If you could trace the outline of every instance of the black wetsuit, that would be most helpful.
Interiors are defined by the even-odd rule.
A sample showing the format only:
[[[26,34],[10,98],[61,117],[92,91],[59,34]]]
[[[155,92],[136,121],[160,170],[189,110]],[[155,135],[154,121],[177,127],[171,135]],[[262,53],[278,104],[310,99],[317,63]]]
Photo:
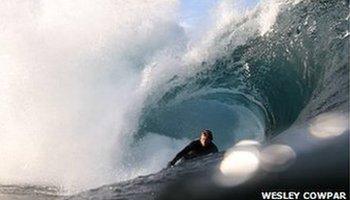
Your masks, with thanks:
[[[218,152],[218,149],[214,143],[212,142],[207,146],[204,147],[200,142],[200,140],[196,140],[194,141],[193,141],[177,154],[173,160],[167,165],[171,166],[174,165],[178,160],[182,158],[186,159],[190,159],[199,156],[208,155],[206,154],[214,153]]]

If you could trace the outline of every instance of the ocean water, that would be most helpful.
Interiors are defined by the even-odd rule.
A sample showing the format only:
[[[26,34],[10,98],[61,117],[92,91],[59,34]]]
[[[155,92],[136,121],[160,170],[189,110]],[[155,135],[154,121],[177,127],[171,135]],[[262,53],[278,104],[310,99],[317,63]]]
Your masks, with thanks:
[[[0,107],[0,153],[0,197],[6,199],[165,199],[175,198],[212,199],[224,194],[227,199],[249,191],[245,187],[227,192],[227,188],[231,189],[250,180],[250,176],[219,177],[219,182],[210,175],[220,171],[225,175],[227,159],[240,141],[248,140],[263,144],[258,147],[260,161],[259,166],[268,172],[276,170],[276,163],[261,164],[265,159],[264,152],[288,152],[281,156],[296,160],[294,165],[277,167],[289,186],[297,184],[287,178],[294,177],[311,188],[313,182],[304,182],[308,172],[314,170],[322,187],[326,187],[319,171],[330,171],[324,177],[334,177],[329,183],[338,186],[346,186],[348,164],[349,60],[349,2],[325,0],[319,1],[263,0],[256,7],[243,12],[238,5],[228,1],[219,2],[211,17],[211,23],[196,40],[187,37],[185,28],[178,24],[178,2],[155,1],[143,3],[132,1],[120,3],[109,1],[103,3],[91,1],[61,2],[5,2],[1,9],[1,23],[3,27],[0,37],[2,45],[0,61],[2,68]],[[214,141],[223,152],[167,169],[163,169],[168,161],[203,128],[213,129]],[[280,179],[274,175],[259,171],[257,177],[262,173],[272,182]],[[204,184],[192,189],[192,178]],[[321,155],[330,157],[327,163]],[[267,147],[275,143],[282,146]],[[202,178],[191,176],[200,174]],[[209,191],[217,196],[209,196]],[[209,186],[214,190],[203,189]]]

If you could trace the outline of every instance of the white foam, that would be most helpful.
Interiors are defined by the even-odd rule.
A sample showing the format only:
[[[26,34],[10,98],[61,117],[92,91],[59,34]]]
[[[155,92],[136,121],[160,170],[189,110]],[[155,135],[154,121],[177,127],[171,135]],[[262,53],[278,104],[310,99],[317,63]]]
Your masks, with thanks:
[[[134,164],[131,168],[125,152],[131,151],[134,155],[139,149],[130,146],[146,98],[153,95],[155,100],[164,93],[169,85],[164,85],[173,75],[188,76],[197,70],[193,65],[223,52],[227,42],[234,41],[236,45],[243,44],[246,40],[259,32],[258,21],[267,17],[257,17],[252,12],[258,11],[248,11],[241,15],[228,7],[229,1],[224,1],[217,7],[213,17],[215,21],[199,42],[186,49],[187,43],[183,29],[178,25],[177,14],[178,1],[172,0],[166,1],[160,0],[142,2],[137,0],[122,1],[102,0],[23,1],[3,1],[0,10],[0,93],[0,184],[49,184],[60,185],[66,189],[73,190],[98,186],[105,183],[119,181],[159,169],[171,153],[172,155],[186,140],[175,141],[171,139],[152,135],[146,137],[140,146],[151,155],[145,159],[151,163],[148,167]],[[217,37],[245,18],[250,18],[243,26],[237,26],[238,30],[233,32],[223,43],[217,43]],[[166,153],[158,160],[153,160],[160,156],[150,144],[156,139]],[[273,17],[268,17],[270,24],[262,29],[266,32],[274,22]],[[171,144],[176,146],[166,149]]]
[[[120,167],[123,149],[137,123],[137,111],[142,101],[134,91],[138,88],[142,66],[158,52],[182,40],[183,33],[177,23],[177,1],[149,1],[145,3],[133,0],[120,2],[106,0],[102,1],[68,1],[4,1],[0,9],[0,59],[1,73],[0,88],[1,92],[0,103],[0,161],[0,184],[51,184],[60,185],[70,189],[76,189],[97,186],[107,182],[120,180],[119,175],[113,176],[115,170]]]

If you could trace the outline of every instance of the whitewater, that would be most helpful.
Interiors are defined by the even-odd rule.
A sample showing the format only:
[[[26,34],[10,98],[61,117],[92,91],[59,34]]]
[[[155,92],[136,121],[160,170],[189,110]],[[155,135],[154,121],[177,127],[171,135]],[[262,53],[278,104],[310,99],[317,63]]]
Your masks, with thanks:
[[[224,193],[228,199],[237,194],[219,189],[236,186],[248,180],[252,176],[236,177],[234,183],[220,175],[216,176],[218,168],[225,174],[231,153],[240,148],[254,149],[252,159],[257,153],[264,171],[281,171],[292,165],[285,177],[302,175],[308,177],[302,170],[299,158],[304,161],[312,158],[319,169],[339,172],[324,175],[334,177],[333,185],[345,183],[342,177],[349,177],[345,162],[348,158],[349,66],[349,1],[273,0],[262,0],[253,7],[244,7],[244,1],[221,0],[216,3],[203,24],[194,31],[181,21],[180,8],[182,3],[176,0],[162,1],[114,1],[110,0],[96,1],[2,1],[0,8],[0,92],[0,197],[6,199],[18,198],[29,199],[156,199],[182,199],[193,193],[193,199],[203,199],[199,192],[209,185],[217,195]],[[169,160],[204,128],[213,130],[216,144],[222,152],[186,163],[173,169],[163,169]],[[203,183],[197,190],[188,186],[194,181],[185,177],[195,173],[205,173],[204,178],[195,180]],[[292,161],[284,160],[277,168],[273,163],[281,159],[267,157],[276,150]],[[330,156],[329,162],[339,163],[335,166],[320,161],[322,156],[309,156],[306,151]],[[176,183],[181,177],[188,185]],[[242,186],[238,193],[250,192]],[[268,176],[267,180],[275,180],[275,176]],[[267,146],[274,143],[283,146]],[[318,178],[320,185],[325,180]],[[207,174],[215,174],[214,178]]]

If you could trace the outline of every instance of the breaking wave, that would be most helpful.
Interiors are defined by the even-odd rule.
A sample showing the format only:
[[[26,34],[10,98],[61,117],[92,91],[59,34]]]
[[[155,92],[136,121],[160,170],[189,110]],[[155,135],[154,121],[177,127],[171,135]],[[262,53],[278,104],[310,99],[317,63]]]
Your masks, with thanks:
[[[186,28],[179,25],[178,1],[155,1],[144,3],[130,0],[121,4],[106,0],[103,4],[99,1],[64,1],[60,3],[54,1],[17,3],[6,1],[1,9],[0,61],[1,65],[0,96],[0,159],[2,163],[0,170],[0,184],[28,184],[61,186],[65,190],[76,190],[128,179],[160,170],[172,156],[191,139],[197,137],[200,130],[206,128],[213,129],[215,141],[222,151],[241,139],[253,139],[262,141],[279,133],[299,121],[311,118],[325,111],[342,110],[348,101],[348,8],[348,1],[324,1],[320,3],[309,1],[305,3],[314,12],[308,12],[304,4],[294,1],[283,0],[277,1],[263,0],[256,7],[242,11],[241,2],[222,1],[216,5],[207,28],[195,40],[186,35]],[[339,77],[337,85],[329,80]]]

